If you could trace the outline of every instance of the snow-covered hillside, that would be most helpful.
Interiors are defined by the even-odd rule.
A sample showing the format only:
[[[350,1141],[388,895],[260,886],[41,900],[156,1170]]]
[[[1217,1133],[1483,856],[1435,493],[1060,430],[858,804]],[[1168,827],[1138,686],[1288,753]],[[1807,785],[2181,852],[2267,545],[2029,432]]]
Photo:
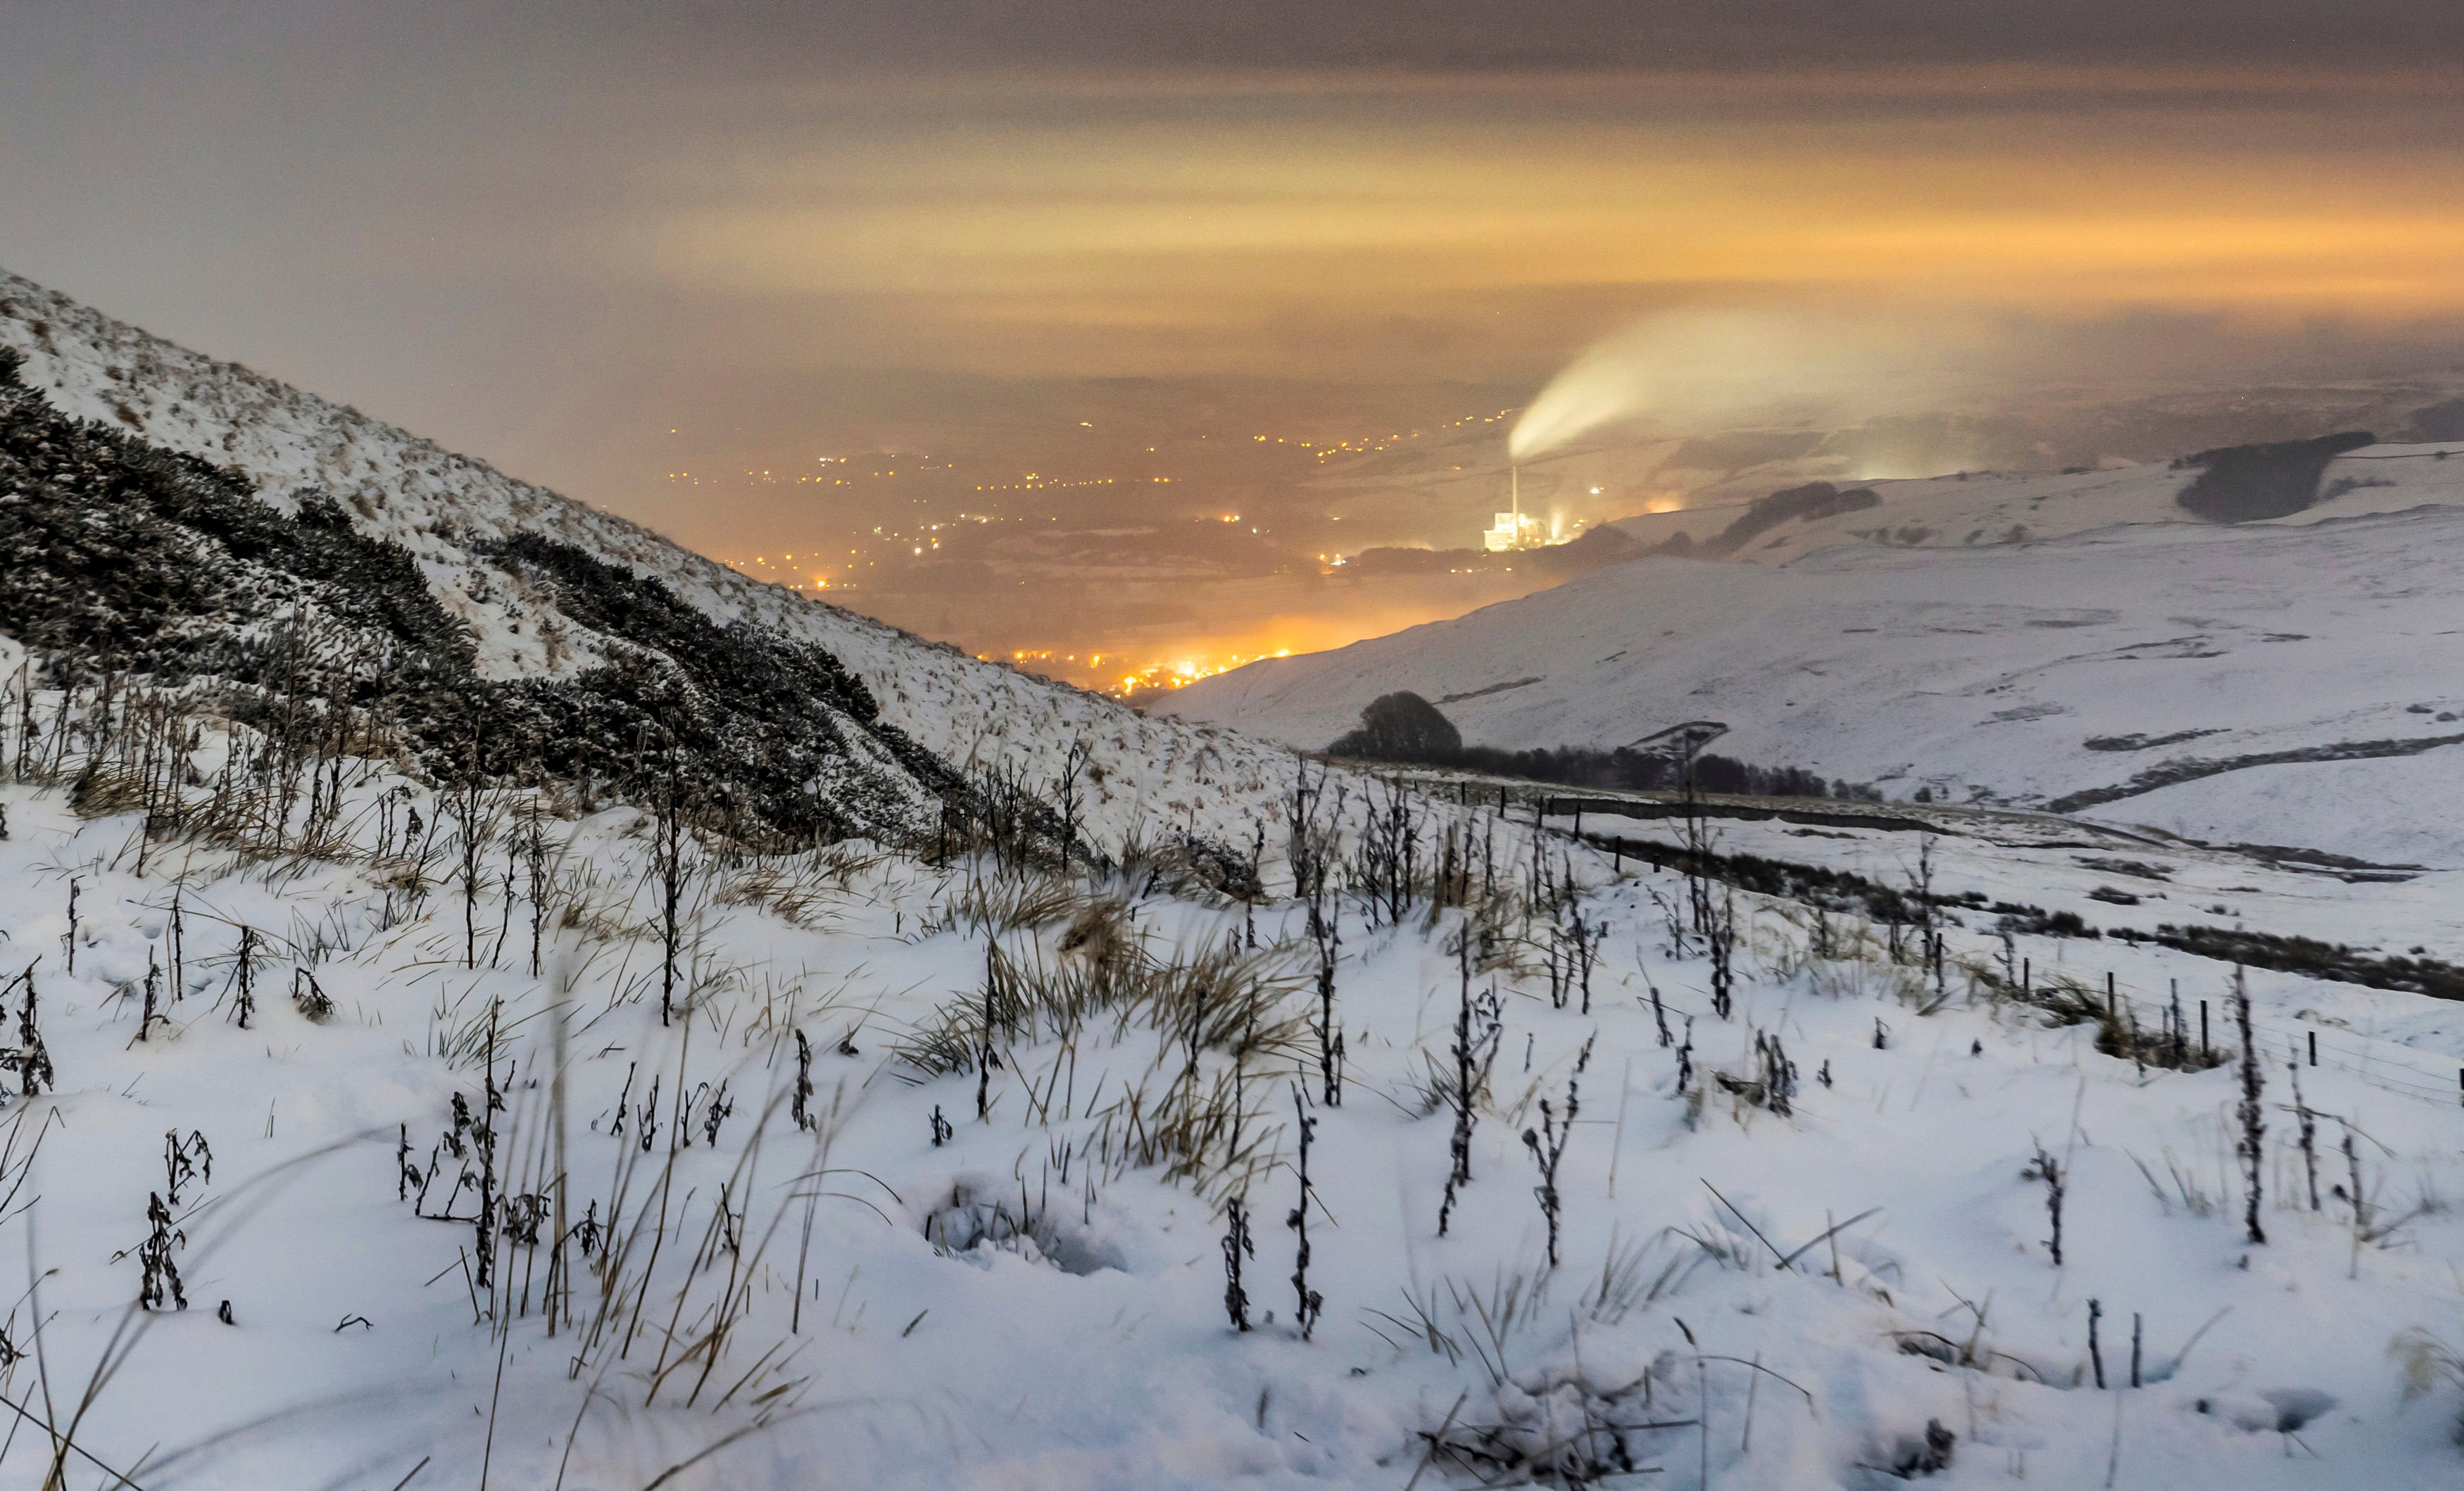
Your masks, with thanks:
[[[0,1263],[27,1280],[0,1309],[0,1486],[209,1491],[281,1488],[1201,1488],[2142,1486],[2201,1490],[2454,1484],[2464,1372],[2458,1112],[2464,953],[2454,871],[2398,876],[1942,804],[1719,820],[1702,836],[1635,801],[1574,807],[1493,782],[1308,775],[1286,750],[1051,687],[734,576],[613,519],[11,282],[0,315]],[[2390,636],[2442,621],[2444,508],[2277,529],[2112,528],[1946,557],[1866,543],[1790,566],[1647,562],[1452,625],[1462,712],[1525,691],[1622,734],[1666,721],[1606,698],[1631,653],[1764,711],[1717,706],[1749,746],[1828,738],[1897,762],[2059,722],[2072,735],[2215,714],[2232,751],[2306,751],[2332,729],[2415,745],[2454,727],[2432,679],[2391,700]],[[2161,737],[2004,754],[2039,798],[2172,757]],[[2421,771],[2379,832],[2440,825],[2431,751],[2185,778],[2151,799],[2273,772]],[[662,711],[722,720],[700,756],[639,760]],[[1582,636],[1580,676],[1540,667],[1501,614]],[[936,834],[935,795],[977,793],[982,817]],[[563,733],[524,756],[498,736],[544,718]],[[764,811],[817,832],[737,832]]]
[[[1726,723],[1720,753],[1936,797],[2086,812],[2212,842],[2300,846],[2397,863],[2464,866],[2464,815],[2452,793],[2422,791],[2464,763],[2464,584],[2450,558],[2464,539],[2464,465],[2432,447],[2371,447],[2329,466],[2326,500],[2288,519],[2222,526],[2192,521],[2172,500],[2189,476],[2160,467],[2036,478],[1980,477],[1876,485],[1880,505],[1811,522],[1781,523],[1724,563],[1656,557],[1467,615],[1331,652],[1259,663],[1179,691],[1167,707],[1309,748],[1331,742],[1376,694],[1405,689],[1438,703],[1475,744],[1618,746],[1689,719]]]
[[[597,658],[588,628],[567,627],[572,647],[556,657],[513,619],[552,605],[473,547],[524,533],[546,537],[658,581],[720,624],[744,620],[825,649],[866,682],[889,721],[957,769],[1003,762],[1040,785],[1057,777],[1073,743],[1084,740],[1094,754],[1085,819],[1103,837],[1175,824],[1246,838],[1246,817],[1226,807],[1230,795],[1288,780],[1289,756],[1248,738],[1180,721],[1146,718],[1110,700],[975,659],[855,614],[748,579],[621,518],[507,475],[352,409],[168,343],[25,280],[0,273],[0,346],[24,356],[23,378],[63,412],[128,431],[150,446],[238,471],[279,511],[295,511],[303,491],[331,495],[362,533],[409,548],[438,600],[471,630],[482,672],[496,677],[569,675]]]
[[[352,763],[325,831],[211,811],[233,788],[208,732],[186,826],[113,810],[77,755],[0,787],[0,990],[13,1044],[0,1056],[0,1247],[30,1282],[0,1324],[0,1392],[27,1417],[0,1445],[0,1481],[232,1491],[298,1486],[1464,1487],[1507,1482],[1722,1488],[1883,1485],[2445,1486],[2456,1477],[2458,1309],[2453,1003],[2265,970],[2248,977],[2262,1107],[2255,1171],[2237,1156],[2240,1031],[2225,965],[2161,948],[2021,931],[2003,942],[1972,904],[2047,884],[1983,840],[1947,840],[1932,861],[1946,955],[1936,976],[1914,926],[1711,888],[1709,938],[1688,928],[1686,880],[1563,844],[1538,878],[1519,834],[1480,808],[1413,807],[1423,844],[1477,827],[1494,852],[1426,860],[1400,892],[1354,859],[1323,905],[1342,938],[1325,997],[1307,910],[970,860],[938,866],[859,844],[781,859],[688,847],[679,935],[662,934],[659,836],[634,809],[534,819],[525,795],[489,800],[476,883],[459,871],[449,803],[372,763]],[[2158,855],[2132,881],[2272,916],[2336,885]],[[1911,846],[1862,833],[1791,840],[1777,823],[1736,841],[1760,852],[1831,855],[1905,886]]]

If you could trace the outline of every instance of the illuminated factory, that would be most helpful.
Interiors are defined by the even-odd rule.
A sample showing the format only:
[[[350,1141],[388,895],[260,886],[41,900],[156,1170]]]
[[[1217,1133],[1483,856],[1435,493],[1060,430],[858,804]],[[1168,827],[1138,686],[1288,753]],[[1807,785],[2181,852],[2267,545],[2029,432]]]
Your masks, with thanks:
[[[1511,511],[1495,513],[1493,526],[1483,534],[1484,547],[1490,552],[1511,552],[1547,546],[1550,537],[1545,525],[1521,511],[1519,497],[1519,468],[1510,468]]]

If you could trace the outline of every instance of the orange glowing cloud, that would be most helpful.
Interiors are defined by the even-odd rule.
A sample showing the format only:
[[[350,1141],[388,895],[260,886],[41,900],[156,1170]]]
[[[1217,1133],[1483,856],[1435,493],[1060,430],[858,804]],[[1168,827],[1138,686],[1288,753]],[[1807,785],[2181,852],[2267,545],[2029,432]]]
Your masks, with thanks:
[[[2079,309],[2135,304],[2385,316],[2464,310],[2464,157],[2441,146],[2464,126],[2464,101],[2435,80],[2379,76],[2301,81],[2241,73],[2084,73],[2004,68],[1835,77],[1177,80],[926,80],[807,104],[808,128],[729,164],[722,188],[684,173],[648,185],[645,211],[622,240],[638,262],[692,285],[889,303],[1007,371],[1068,361],[1108,340],[1151,350],[1169,334],[1320,316],[1329,326],[1408,314],[1495,340],[1498,296],[1836,303],[1879,297]]]

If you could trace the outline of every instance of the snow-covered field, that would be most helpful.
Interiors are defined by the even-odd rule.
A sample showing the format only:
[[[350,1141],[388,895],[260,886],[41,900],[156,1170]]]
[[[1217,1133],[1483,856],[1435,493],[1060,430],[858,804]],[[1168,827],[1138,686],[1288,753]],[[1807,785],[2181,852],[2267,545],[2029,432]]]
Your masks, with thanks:
[[[2429,447],[2372,447],[2333,463],[2326,481],[2370,480],[2289,519],[2219,527],[2190,521],[2171,501],[2187,476],[2156,466],[2072,476],[1879,483],[1880,508],[1779,528],[1730,562],[1657,558],[1599,572],[1555,589],[1331,652],[1262,662],[1180,691],[1167,708],[1312,749],[1333,740],[1378,693],[1408,689],[1439,704],[1475,744],[1618,746],[1690,719],[1727,724],[1720,754],[1879,784],[1890,795],[2058,807],[2218,842],[2299,846],[2401,864],[2464,865],[2464,827],[2424,784],[2454,778],[2464,716],[2464,587],[2446,557],[2464,537],[2464,467]],[[2321,767],[2300,757],[2362,756]]]
[[[1824,959],[1806,908],[1741,896],[1732,1010],[1721,1019],[1703,938],[1670,944],[1678,874],[1625,874],[1556,840],[1573,898],[1530,905],[1527,837],[1480,809],[1423,805],[1424,831],[1490,822],[1497,891],[1373,927],[1360,895],[1337,895],[1341,1104],[1326,1102],[1313,947],[1287,894],[1252,910],[1125,878],[935,865],[860,844],[772,862],[689,850],[673,1016],[664,1022],[653,838],[631,808],[543,823],[545,876],[528,872],[528,800],[506,799],[471,900],[451,827],[403,852],[404,807],[451,822],[426,790],[371,770],[347,793],[353,843],[307,859],[211,837],[156,836],[139,874],[133,816],[77,816],[56,786],[1,787],[0,978],[31,966],[52,1082],[10,1105],[5,1252],[27,1268],[0,1391],[26,1413],[0,1463],[32,1485],[55,1453],[42,1424],[76,1425],[68,1483],[237,1487],[384,1485],[1060,1486],[1483,1484],[1554,1465],[1611,1485],[1876,1486],[1941,1458],[1944,1485],[2453,1485],[2463,1385],[2436,1380],[2435,1342],[2464,1348],[2456,1094],[2437,1083],[2464,1055],[2452,1003],[2260,973],[2250,976],[2262,1074],[2261,1246],[2245,1237],[2235,1064],[2173,1071],[2097,1053],[2096,1030],[1996,991],[1990,922],[1949,932],[1945,979],[1884,954],[1879,930],[1835,915]],[[2162,950],[2018,936],[2032,988],[2067,976],[2097,1004],[2107,974],[2151,1030],[2176,979],[2220,1052],[2237,1052],[2225,966]],[[1463,991],[1452,947],[1466,921],[1498,1026],[1448,1235],[1438,1237],[1456,1117],[1447,1096]],[[165,1224],[188,1308],[139,1308],[149,1196],[167,1192],[165,1142],[211,1148]],[[2037,869],[1946,837],[1940,890],[2044,888]],[[1324,1302],[1308,1340],[1294,1320],[1299,1103],[1312,1120],[1308,1287]],[[1546,1103],[1571,1129],[1556,1179],[1563,1231],[1553,1269],[1529,1141]],[[1590,989],[1550,987],[1550,929],[1577,914],[1603,935]],[[1251,1219],[1248,1333],[1228,1323],[1222,1244],[1235,1196]],[[988,941],[1005,959],[990,1077],[977,1069]],[[2299,1070],[2321,1194],[2311,1207],[2289,1063],[2318,1033],[2322,1063]],[[1778,825],[1730,825],[1727,847],[1833,852]],[[2065,1176],[2062,1261],[2054,1261],[2038,1145]],[[1868,837],[1837,860],[1884,876],[1914,848]],[[1771,1107],[1763,1041],[1793,1066],[1789,1112]],[[2433,1391],[2409,1403],[2403,1354],[2424,1341]],[[2174,861],[2172,890],[2204,898],[2207,869]],[[246,940],[254,1007],[242,1028],[237,968]],[[293,1000],[311,977],[332,1009],[312,1020]],[[483,1141],[491,1058],[504,1106]],[[796,1122],[800,1036],[812,1089]]]

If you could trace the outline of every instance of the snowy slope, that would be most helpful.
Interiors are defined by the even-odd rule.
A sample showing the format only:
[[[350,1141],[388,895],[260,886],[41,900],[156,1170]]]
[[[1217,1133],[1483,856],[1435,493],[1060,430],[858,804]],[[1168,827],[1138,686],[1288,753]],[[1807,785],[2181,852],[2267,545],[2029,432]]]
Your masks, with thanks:
[[[1103,778],[1089,786],[1089,825],[1114,840],[1135,823],[1180,823],[1246,839],[1246,817],[1227,809],[1227,792],[1287,781],[1290,759],[1278,750],[1206,726],[1142,716],[1103,697],[1028,677],[823,603],[747,579],[619,517],[515,478],[369,417],[236,366],[170,344],[22,279],[0,273],[0,345],[25,355],[25,378],[65,412],[128,429],[151,445],[237,470],[254,482],[264,499],[288,512],[310,488],[337,498],[363,532],[411,548],[440,601],[474,632],[482,670],[494,676],[569,672],[593,659],[586,631],[561,664],[543,654],[536,625],[526,632],[508,625],[508,609],[540,600],[472,552],[473,544],[530,531],[657,580],[720,623],[744,619],[825,648],[867,683],[890,721],[955,766],[1009,761],[1039,784],[1054,778],[1073,741],[1087,740]]]
[[[1700,939],[1671,948],[1659,904],[1683,894],[1673,874],[1615,876],[1579,853],[1580,912],[1609,938],[1590,992],[1554,998],[1507,891],[1474,993],[1498,992],[1496,1056],[1464,1153],[1472,1174],[1441,1238],[1453,1115],[1433,1092],[1461,1016],[1453,909],[1377,928],[1340,897],[1344,1102],[1323,1102],[1298,907],[1263,909],[1268,1045],[1245,1056],[1250,1167],[1211,1154],[1187,1180],[1135,1155],[1128,1093],[1158,1118],[1190,1083],[1180,1027],[1125,1007],[1066,1036],[1034,1023],[1007,1034],[990,1083],[901,1055],[976,1007],[989,934],[1048,989],[1088,964],[1088,919],[1129,928],[1157,960],[1197,958],[1243,931],[1239,910],[1099,884],[995,932],[963,912],[973,873],[868,853],[693,865],[691,983],[673,1024],[661,1020],[646,836],[630,809],[551,824],[549,880],[487,886],[473,958],[456,885],[406,893],[412,859],[373,843],[310,862],[167,837],[138,871],[133,816],[77,816],[59,786],[0,783],[0,979],[32,962],[51,1080],[0,1110],[0,1254],[39,1279],[0,1325],[0,1395],[75,1432],[69,1485],[195,1488],[502,1485],[761,1491],[812,1487],[1474,1487],[1540,1462],[1687,1490],[1895,1486],[1932,1458],[1942,1486],[2134,1484],[2204,1490],[2453,1484],[2456,1382],[2412,1403],[2401,1355],[2415,1341],[2464,1348],[2451,1269],[2464,1251],[2449,1066],[2464,1050],[2453,1003],[2259,972],[2249,981],[2267,1059],[2261,1246],[2245,1238],[2233,1068],[2142,1069],[1978,979],[2006,951],[1980,927],[1953,932],[1947,1000],[1847,916],[1816,957],[1805,909],[1746,895],[1734,1009],[1721,1015]],[[2100,1001],[2106,974],[2151,1029],[2177,977],[2189,1009],[2229,1010],[2222,965],[2151,949],[2021,934],[2007,951]],[[181,1183],[163,1245],[185,1298],[137,1307],[149,1199],[169,1188],[165,1134],[212,1164]],[[1294,1327],[1299,1087],[1312,1109],[1308,1285],[1323,1305],[1310,1340]],[[1244,1172],[1255,1255],[1244,1258],[1251,1332],[1226,1319],[1222,1207]],[[1546,1104],[1573,1125],[1560,1170],[1558,1264],[1528,1147]],[[1952,844],[1944,888],[2042,894],[2034,867]],[[493,1153],[511,1218],[480,1227],[476,1193],[488,1065],[506,1097]],[[2299,1091],[2318,1109],[2321,1206],[2310,1206],[2285,1057],[2324,1037]],[[0,1442],[0,1484],[40,1484],[55,1442],[34,1423]],[[533,1198],[561,1196],[573,1291],[549,1319],[555,1239]],[[2061,1165],[2068,1222],[2056,1258],[2037,1151]],[[1770,1038],[1795,1070],[1786,1113],[1758,1085]],[[2230,870],[2166,859],[2176,891],[2206,896]],[[2361,1134],[2362,1207],[2343,1193],[2344,1123]],[[1244,1058],[1228,1037],[1196,1057],[1214,1085]],[[357,810],[411,785],[377,774],[351,783]],[[540,977],[528,972],[534,894],[549,909]],[[242,937],[255,938],[255,1008],[239,1008]],[[307,976],[333,1008],[314,1019],[289,997]]]
[[[2464,538],[2464,463],[2438,460],[2432,448],[2378,447],[2331,466],[2392,484],[2353,489],[2288,520],[2221,527],[2190,522],[2170,501],[2186,476],[2155,467],[2075,476],[1885,484],[1880,508],[1775,530],[1731,563],[1653,558],[1465,616],[1322,654],[1265,661],[1183,690],[1169,707],[1309,747],[1324,746],[1375,695],[1399,688],[1439,702],[1473,743],[1617,746],[1687,719],[1727,723],[1719,753],[1942,797],[2091,812],[2219,841],[2293,845],[2410,862],[2464,864],[2464,820],[2412,788],[2464,764],[2464,656],[2444,639],[2464,632],[2464,582],[2449,558]],[[2022,523],[2027,540],[1963,541]],[[2299,763],[2341,755],[2368,756],[2329,769]]]

